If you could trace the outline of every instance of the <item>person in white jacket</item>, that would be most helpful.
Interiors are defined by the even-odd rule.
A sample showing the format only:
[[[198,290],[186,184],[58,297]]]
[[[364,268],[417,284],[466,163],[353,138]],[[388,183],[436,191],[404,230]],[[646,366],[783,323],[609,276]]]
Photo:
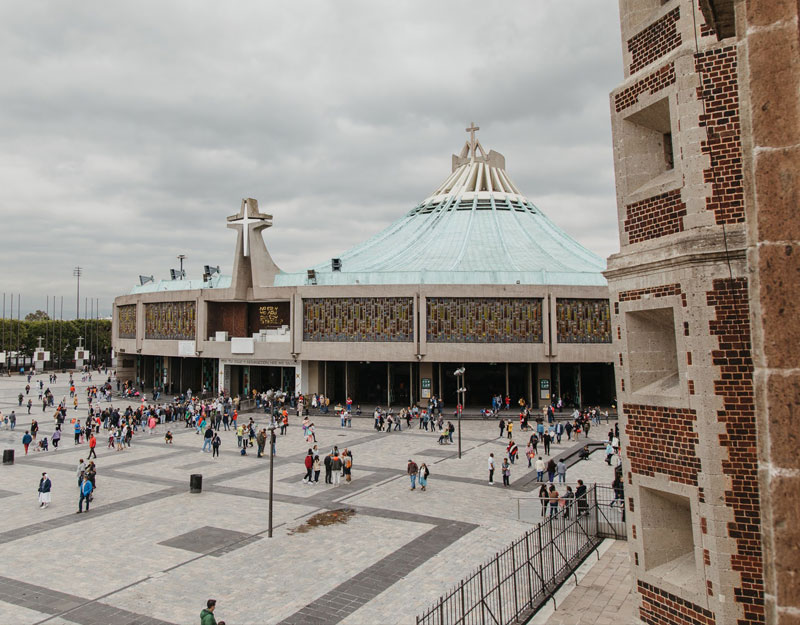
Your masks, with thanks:
[[[542,483],[546,464],[545,464],[543,459],[541,455],[537,457],[535,464],[535,468],[537,472],[537,481]]]

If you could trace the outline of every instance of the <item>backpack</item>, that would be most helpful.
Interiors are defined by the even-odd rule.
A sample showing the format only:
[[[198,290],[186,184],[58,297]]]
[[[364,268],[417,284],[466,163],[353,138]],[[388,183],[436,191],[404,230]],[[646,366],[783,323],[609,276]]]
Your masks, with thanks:
[[[244,456],[247,453],[245,448],[242,448],[240,451],[240,455]]]
[[[82,493],[85,497],[86,496],[90,495],[93,489],[93,487],[92,482],[87,479],[84,479],[84,480],[81,487]]]
[[[344,463],[345,468],[350,469],[352,466],[352,462],[350,458],[348,456],[345,460],[345,465]]]

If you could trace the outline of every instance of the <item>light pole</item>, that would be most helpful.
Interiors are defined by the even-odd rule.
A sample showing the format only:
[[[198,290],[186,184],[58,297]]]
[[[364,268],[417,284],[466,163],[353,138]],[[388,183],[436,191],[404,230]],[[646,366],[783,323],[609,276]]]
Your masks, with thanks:
[[[80,293],[80,276],[81,278],[83,268],[79,266],[76,266],[73,271],[73,276],[77,278],[76,308],[76,319],[80,319],[79,295]]]
[[[269,504],[268,527],[268,537],[273,537],[273,477],[275,444],[276,442],[275,430],[277,426],[273,416],[268,427],[270,434],[270,453]]]
[[[464,382],[465,368],[462,366],[454,372],[457,382],[457,406],[458,434],[458,458],[461,459],[462,455],[461,426],[461,417],[463,409],[463,404],[465,397],[466,388],[464,386]]]

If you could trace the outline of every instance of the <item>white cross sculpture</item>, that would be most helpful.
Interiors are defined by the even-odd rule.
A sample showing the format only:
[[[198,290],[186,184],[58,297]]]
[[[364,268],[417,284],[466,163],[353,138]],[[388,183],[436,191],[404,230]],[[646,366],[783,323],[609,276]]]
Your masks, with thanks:
[[[470,139],[469,143],[472,156],[472,160],[474,160],[476,155],[476,145],[475,132],[481,129],[474,124],[472,121],[470,127],[466,128],[465,130],[470,133]]]
[[[243,254],[245,257],[249,256],[249,238],[252,230],[259,231],[272,225],[272,216],[258,212],[258,206],[255,200],[250,199],[242,201],[242,207],[239,213],[228,217],[227,219],[229,228],[242,228],[243,240]],[[257,226],[254,228],[250,227]]]

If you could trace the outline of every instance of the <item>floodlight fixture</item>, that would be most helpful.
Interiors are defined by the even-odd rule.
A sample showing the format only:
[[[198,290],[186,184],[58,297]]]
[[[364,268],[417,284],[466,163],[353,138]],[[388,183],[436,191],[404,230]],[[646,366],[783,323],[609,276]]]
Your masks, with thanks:
[[[154,282],[154,277],[153,275],[147,276],[143,275],[139,275],[140,286],[141,285],[142,286],[149,282]]]
[[[204,265],[204,274],[210,277],[213,275],[221,273],[220,272],[220,266],[216,266],[216,267],[208,265]]]
[[[307,278],[308,282],[312,285],[316,285],[317,283],[316,271],[314,269],[310,269],[308,270],[307,271]]]
[[[171,280],[181,280],[185,278],[185,271],[182,269],[170,269],[170,272]]]

